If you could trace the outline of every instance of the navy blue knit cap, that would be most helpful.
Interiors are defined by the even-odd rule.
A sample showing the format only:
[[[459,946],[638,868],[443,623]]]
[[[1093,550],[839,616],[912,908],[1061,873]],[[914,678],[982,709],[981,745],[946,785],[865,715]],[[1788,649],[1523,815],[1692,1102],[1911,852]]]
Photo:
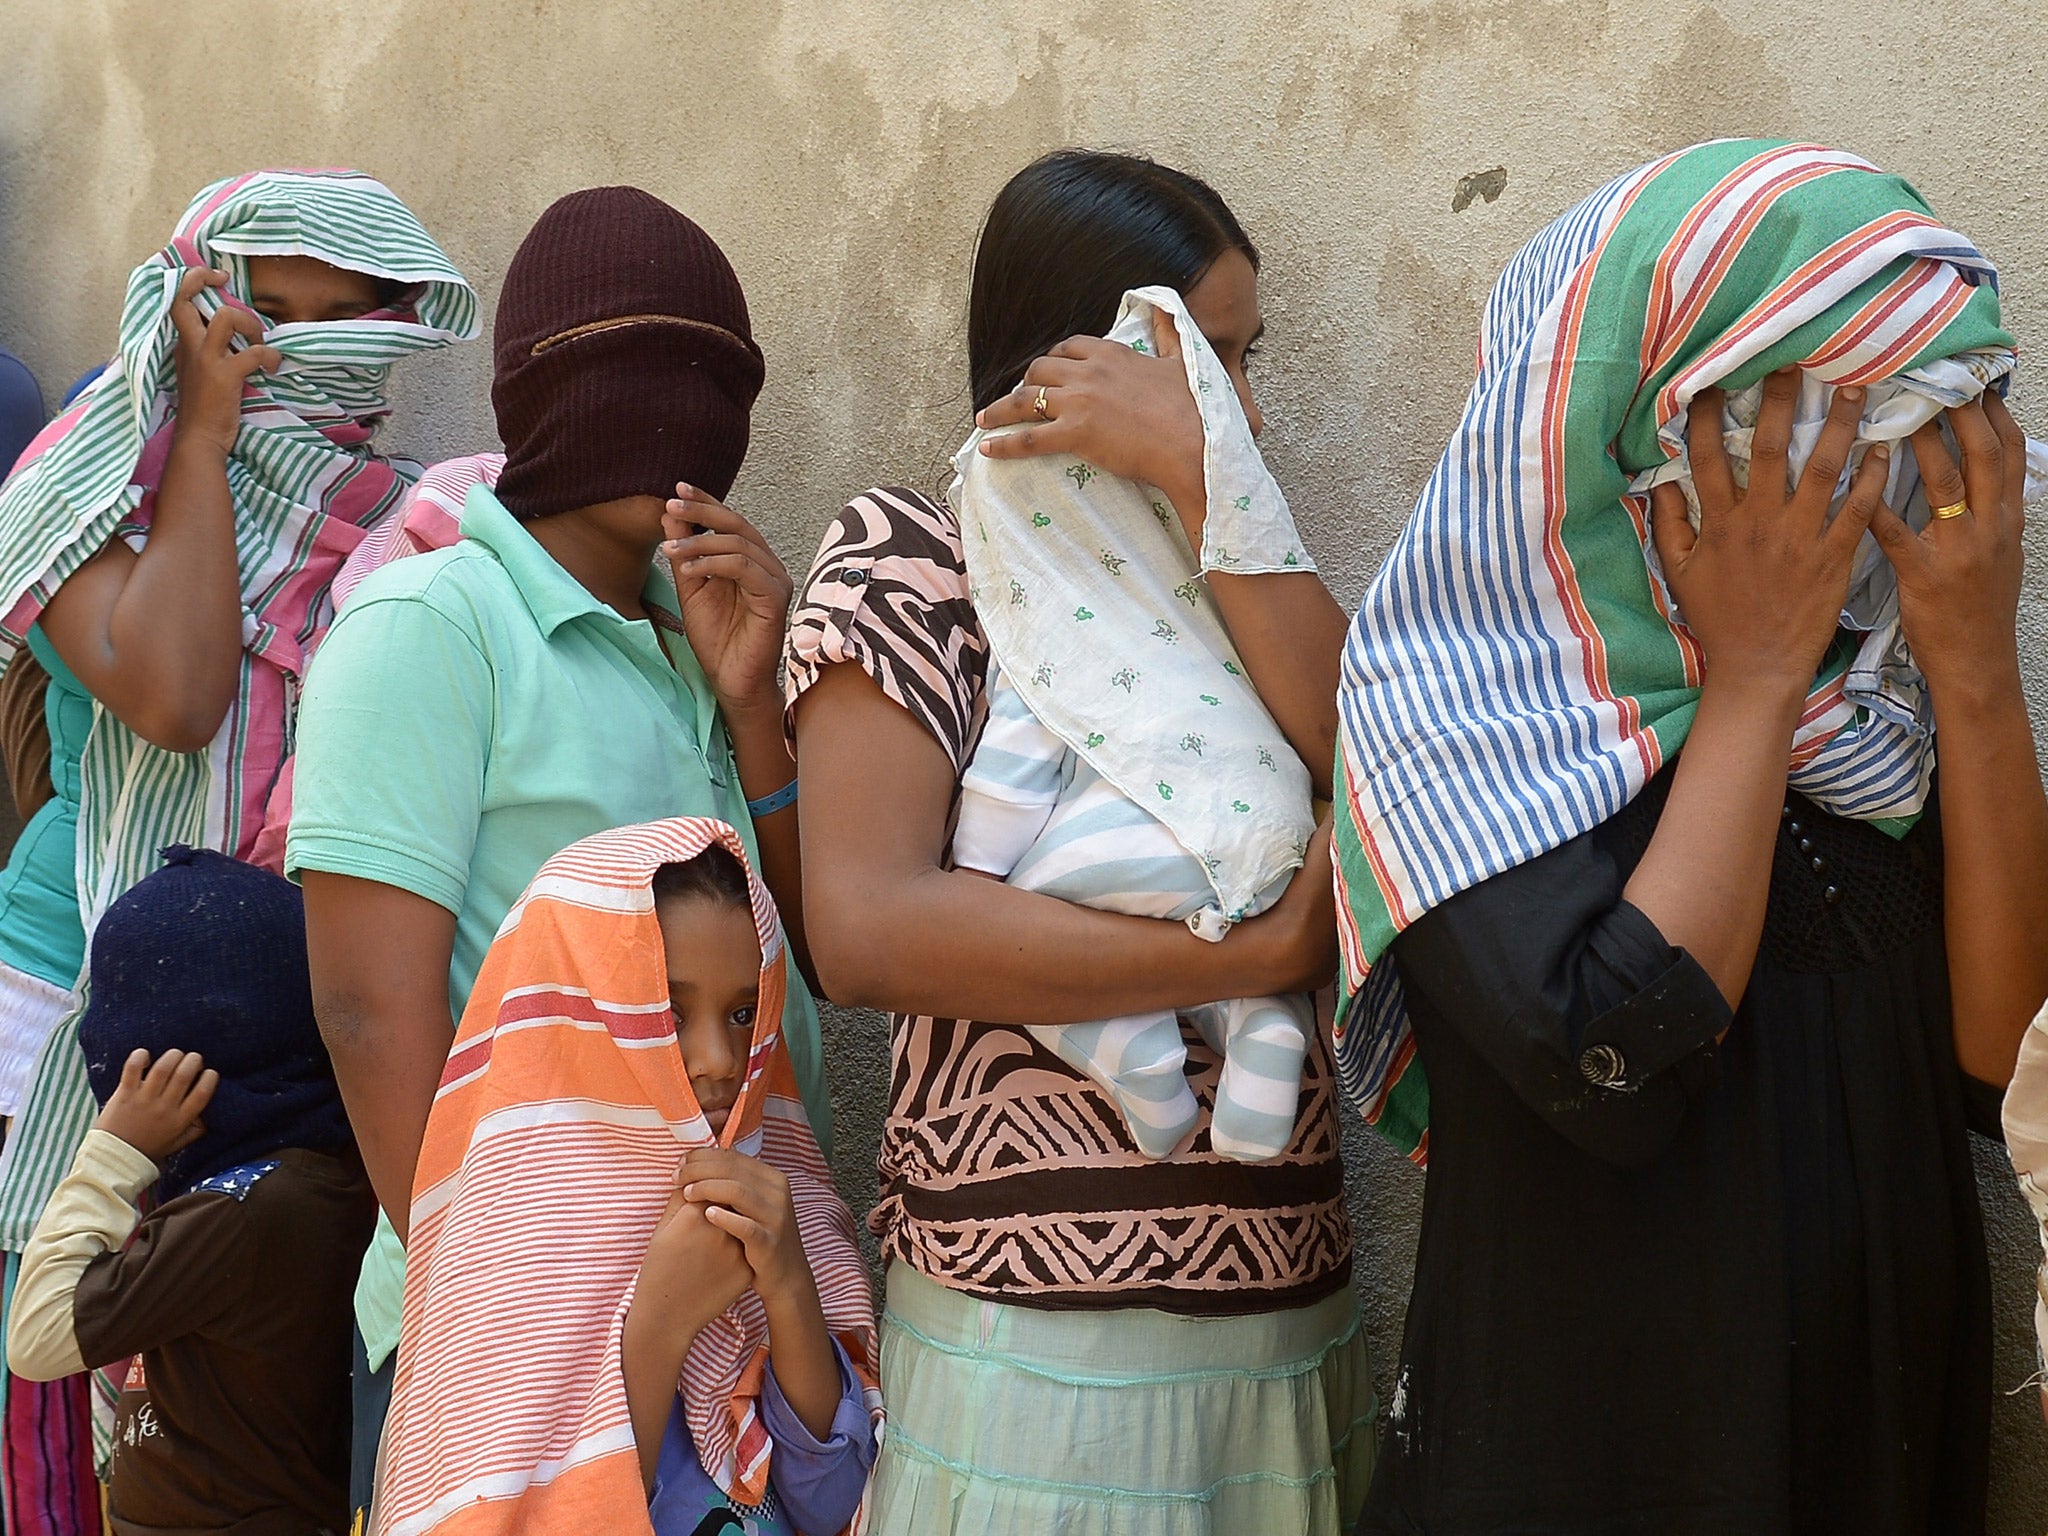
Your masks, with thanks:
[[[112,903],[96,929],[91,948],[88,1003],[77,1026],[92,1091],[102,1106],[118,1085],[125,1060],[138,1046],[155,1056],[170,1049],[198,1051],[222,1080],[203,1117],[205,1133],[163,1166],[160,1193],[167,1201],[215,1174],[290,1147],[325,1149],[347,1145],[353,1139],[312,1008],[302,898],[291,881],[220,853],[177,846],[164,850],[165,864]]]

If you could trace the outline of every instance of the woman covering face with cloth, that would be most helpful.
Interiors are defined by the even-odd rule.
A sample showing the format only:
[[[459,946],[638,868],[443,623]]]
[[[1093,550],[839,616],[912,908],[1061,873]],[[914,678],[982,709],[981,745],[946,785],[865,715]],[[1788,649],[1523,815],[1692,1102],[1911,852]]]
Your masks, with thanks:
[[[1495,286],[1465,420],[1356,620],[1345,658],[1337,847],[1347,990],[1337,1050],[1353,1098],[1429,1164],[1421,1247],[1385,1447],[1362,1529],[1375,1532],[1963,1532],[1983,1529],[1991,1391],[1989,1294],[1966,1123],[1990,1129],[2026,1023],[2048,988],[2048,820],[2020,683],[2016,627],[2027,444],[2001,399],[2013,361],[1989,261],[1896,178],[1817,146],[1724,141],[1672,155],[1619,179],[1532,240]]]

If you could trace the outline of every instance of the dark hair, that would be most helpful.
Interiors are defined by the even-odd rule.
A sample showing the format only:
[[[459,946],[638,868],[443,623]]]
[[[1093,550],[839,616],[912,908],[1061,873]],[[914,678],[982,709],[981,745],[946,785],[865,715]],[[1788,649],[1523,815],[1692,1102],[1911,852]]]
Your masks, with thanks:
[[[373,288],[378,308],[383,309],[395,309],[412,306],[424,290],[423,284],[372,275]]]
[[[672,900],[708,900],[730,906],[751,908],[752,896],[748,876],[740,861],[722,843],[714,843],[688,861],[664,863],[655,871],[651,891],[657,902]]]
[[[1064,150],[1044,156],[1017,173],[995,198],[980,233],[973,266],[968,321],[969,369],[973,408],[978,412],[1015,386],[1030,363],[1059,342],[1077,334],[1101,335],[1113,325],[1122,294],[1138,286],[1165,285],[1184,293],[1228,250],[1241,250],[1257,269],[1259,253],[1220,196],[1201,179],[1141,157],[1100,151]]]

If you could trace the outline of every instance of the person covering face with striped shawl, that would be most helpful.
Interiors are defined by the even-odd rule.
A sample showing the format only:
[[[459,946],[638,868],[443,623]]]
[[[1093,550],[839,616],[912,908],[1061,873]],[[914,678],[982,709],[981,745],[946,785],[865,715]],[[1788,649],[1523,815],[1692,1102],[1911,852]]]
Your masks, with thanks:
[[[1684,746],[1700,696],[1702,649],[1673,602],[1650,539],[1649,492],[1659,483],[1681,484],[1698,515],[1685,441],[1688,406],[1709,387],[1725,391],[1726,449],[1746,466],[1765,377],[1795,364],[1804,382],[1790,452],[1795,472],[1813,450],[1835,388],[1865,387],[1855,460],[1873,443],[1899,444],[1943,410],[2003,387],[2015,354],[2000,321],[1995,267],[1967,238],[1943,226],[1908,185],[1851,155],[1814,146],[1722,141],[1667,156],[1620,177],[1543,230],[1508,263],[1483,312],[1480,369],[1459,428],[1354,621],[1344,663],[1335,841],[1343,961],[1336,1049],[1346,1092],[1368,1120],[1419,1162],[1427,1153],[1428,1099],[1394,968],[1377,964],[1398,932],[1451,897],[1568,841],[1617,814]],[[1814,679],[1793,745],[1791,786],[1839,814],[1903,828],[1925,803],[1934,765],[1933,714],[1900,626],[1896,579],[1873,538],[1860,545],[1839,635]],[[1918,529],[1931,515],[1914,456],[1891,454],[1886,501]]]
[[[374,453],[368,445],[389,411],[384,392],[392,363],[474,337],[479,333],[477,296],[408,210],[384,185],[353,171],[262,171],[218,182],[195,197],[168,245],[137,267],[129,279],[118,354],[104,373],[36,440],[0,493],[0,669],[5,669],[58,589],[112,541],[146,547],[159,486],[178,429],[178,309],[183,294],[204,324],[224,309],[243,312],[242,338],[260,344],[272,366],[249,374],[224,471],[233,502],[242,616],[242,681],[227,718],[201,752],[162,751],[103,708],[85,750],[81,908],[88,920],[151,866],[160,846],[179,841],[237,852],[258,826],[271,775],[290,738],[290,706],[306,649],[331,615],[326,588],[345,559],[417,479],[419,465]],[[256,317],[251,260],[298,256],[377,279],[388,302],[350,318],[268,324]],[[209,270],[225,281],[191,281]]]
[[[430,1115],[412,1203],[399,1360],[371,1528],[382,1536],[704,1531],[705,1502],[746,1516],[745,1530],[827,1536],[816,1488],[793,1487],[785,1459],[838,1460],[830,1502],[840,1523],[854,1518],[880,1415],[872,1297],[851,1221],[810,1131],[782,1037],[783,938],[773,903],[728,824],[685,817],[597,834],[548,860],[506,919],[473,989]],[[669,869],[696,870],[707,850],[723,850],[744,906],[711,875],[679,892],[663,884]],[[846,1380],[818,1405],[799,1378],[811,1347]],[[713,1026],[748,1025],[726,1065],[702,1039],[706,1002]],[[683,1348],[648,1389],[648,1370],[678,1341]],[[696,1499],[687,1522],[670,1520],[686,1496]],[[786,1422],[794,1409],[810,1440]]]
[[[1508,266],[1485,313],[1481,368],[1460,429],[1354,623],[1340,700],[1339,915],[1347,988],[1339,1051],[1347,1088],[1379,1126],[1428,1159],[1425,1209],[1394,1397],[1360,1532],[1473,1536],[1495,1532],[1924,1536],[1984,1530],[1993,1390],[1990,1291],[1968,1128],[1987,1128],[2048,974],[2048,812],[2026,710],[2017,638],[2029,445],[2000,398],[2014,363],[1989,261],[1894,176],[1819,146],[1726,140],[1674,154],[1619,179],[1536,236]]]
[[[153,867],[160,847],[182,843],[251,858],[277,770],[290,751],[304,659],[331,616],[329,586],[346,557],[401,500],[420,467],[375,451],[391,364],[478,335],[477,295],[391,190],[357,171],[274,171],[229,177],[196,196],[167,244],[130,275],[116,356],[29,448],[0,492],[0,670],[29,648],[52,674],[49,711],[60,791],[17,847],[0,888],[0,1108],[18,1115],[0,1170],[0,1245],[18,1250],[84,1133],[92,1105],[76,1040],[59,1022],[74,1004],[86,946],[100,913]]]

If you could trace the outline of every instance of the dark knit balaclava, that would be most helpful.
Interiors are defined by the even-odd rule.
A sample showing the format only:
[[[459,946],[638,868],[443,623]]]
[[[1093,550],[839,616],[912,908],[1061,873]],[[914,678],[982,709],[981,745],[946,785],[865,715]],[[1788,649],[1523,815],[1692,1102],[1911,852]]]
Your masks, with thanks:
[[[764,368],[738,278],[718,245],[694,222],[649,193],[627,186],[578,191],[555,202],[528,233],[507,270],[496,314],[492,400],[508,459],[496,495],[522,521],[631,495],[671,496],[680,480],[724,498],[748,450],[750,409],[763,384]]]
[[[126,1058],[139,1046],[155,1057],[172,1048],[198,1052],[221,1077],[203,1117],[204,1135],[168,1159],[161,1170],[160,1195],[167,1201],[215,1174],[293,1147],[321,1150],[349,1145],[353,1138],[312,1007],[302,899],[296,886],[280,876],[216,852],[177,846],[164,850],[165,864],[111,904],[92,936],[88,1002],[77,1027],[92,1093],[103,1106],[118,1085]]]

